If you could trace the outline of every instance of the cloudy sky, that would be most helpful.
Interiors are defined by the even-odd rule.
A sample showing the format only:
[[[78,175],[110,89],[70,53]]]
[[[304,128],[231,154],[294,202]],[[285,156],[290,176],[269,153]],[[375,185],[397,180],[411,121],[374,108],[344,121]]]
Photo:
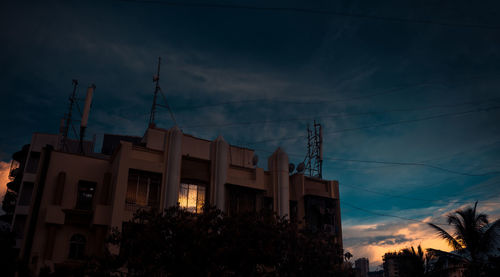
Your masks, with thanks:
[[[344,244],[356,257],[369,257],[372,270],[380,264],[383,253],[411,245],[447,249],[445,244],[436,238],[425,222],[444,223],[449,212],[478,200],[480,209],[495,218],[500,218],[500,47],[500,5],[485,0],[475,7],[468,1],[276,1],[211,1],[173,2],[159,1],[4,1],[0,4],[0,94],[0,166],[5,169],[12,153],[29,142],[32,131],[57,133],[60,119],[66,111],[73,78],[80,81],[79,96],[83,97],[86,87],[93,82],[97,86],[89,122],[88,137],[95,135],[98,143],[104,133],[142,135],[147,125],[154,87],[152,80],[158,57],[162,56],[161,87],[183,132],[209,139],[222,135],[231,143],[256,149],[261,161],[259,166],[266,167],[266,157],[278,146],[284,147],[296,165],[304,159],[306,126],[315,119],[324,126],[324,178],[340,180]],[[174,125],[167,111],[160,110],[158,125],[167,128]]]

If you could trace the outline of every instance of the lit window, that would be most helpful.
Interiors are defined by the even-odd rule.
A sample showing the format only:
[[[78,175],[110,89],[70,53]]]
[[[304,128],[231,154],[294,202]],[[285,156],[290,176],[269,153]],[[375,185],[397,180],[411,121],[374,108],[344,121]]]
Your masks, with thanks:
[[[77,204],[76,207],[77,209],[86,210],[90,210],[92,209],[92,205],[94,194],[95,194],[96,184],[95,182],[83,181],[79,181],[78,186]]]
[[[72,259],[83,259],[84,257],[85,252],[86,240],[84,236],[80,234],[76,234],[71,237],[70,242],[69,258]]]
[[[202,209],[205,202],[205,186],[196,184],[181,183],[179,195],[179,204],[181,208],[185,208],[188,212],[198,213],[202,212]]]
[[[145,206],[156,207],[159,205],[160,190],[161,180],[161,174],[157,173],[131,169],[129,171],[127,190],[126,201],[127,206],[135,207],[138,206],[147,207]]]

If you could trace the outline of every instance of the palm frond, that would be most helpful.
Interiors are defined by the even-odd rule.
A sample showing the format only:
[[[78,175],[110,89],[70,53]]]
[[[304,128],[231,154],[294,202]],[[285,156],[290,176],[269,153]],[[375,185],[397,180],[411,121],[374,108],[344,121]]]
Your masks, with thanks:
[[[480,246],[482,250],[489,250],[490,247],[498,247],[497,245],[500,240],[500,218],[489,225],[486,230],[485,230],[480,242]]]
[[[435,229],[440,237],[446,240],[449,244],[451,246],[456,250],[461,249],[462,247],[462,246],[456,239],[443,229],[436,225],[432,223],[428,223],[429,225]]]
[[[478,227],[478,228],[482,228],[484,226],[489,224],[488,217],[486,214],[481,213],[481,214],[476,215],[476,219],[475,220]]]

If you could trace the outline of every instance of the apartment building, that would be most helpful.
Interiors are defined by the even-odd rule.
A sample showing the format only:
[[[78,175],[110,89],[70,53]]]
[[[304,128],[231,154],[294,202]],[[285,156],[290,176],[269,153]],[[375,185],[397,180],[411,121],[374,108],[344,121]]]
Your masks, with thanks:
[[[368,258],[360,258],[355,261],[355,276],[358,277],[368,277],[369,267],[369,262]]]
[[[84,257],[102,255],[106,246],[105,240],[112,227],[121,230],[123,223],[131,219],[137,209],[163,209],[177,204],[194,213],[199,213],[205,202],[214,205],[230,215],[245,211],[270,209],[282,216],[302,220],[308,228],[330,232],[335,235],[335,242],[342,245],[342,234],[339,197],[339,185],[337,181],[309,177],[300,172],[290,172],[288,156],[281,147],[268,157],[268,170],[258,167],[254,150],[228,144],[221,136],[212,141],[199,138],[184,133],[177,127],[162,129],[151,125],[142,137],[133,137],[108,134],[104,136],[102,150],[98,153],[93,151],[94,143],[90,141],[81,142],[63,139],[60,134],[34,134],[28,151],[17,159],[23,164],[19,179],[20,185],[12,226],[18,237],[16,244],[21,260],[35,273],[43,267],[57,268],[68,267],[80,263]]]

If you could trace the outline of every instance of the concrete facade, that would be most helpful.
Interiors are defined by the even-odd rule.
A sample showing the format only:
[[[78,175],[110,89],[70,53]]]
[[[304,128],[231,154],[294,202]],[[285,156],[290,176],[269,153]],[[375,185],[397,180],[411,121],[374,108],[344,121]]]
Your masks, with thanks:
[[[280,215],[299,220],[305,219],[305,224],[314,229],[332,232],[337,243],[342,246],[342,236],[338,182],[307,177],[300,173],[290,174],[287,154],[279,147],[268,159],[269,171],[256,167],[253,162],[254,150],[230,145],[220,136],[212,142],[185,134],[176,126],[168,130],[150,127],[142,138],[135,138],[130,141],[120,140],[110,155],[99,153],[68,151],[61,147],[59,135],[43,135],[43,139],[34,139],[31,147],[41,153],[35,172],[24,175],[23,182],[34,183],[28,206],[17,204],[12,227],[21,218],[25,221],[23,230],[17,245],[20,249],[20,257],[33,272],[38,272],[43,267],[57,268],[77,264],[83,256],[102,255],[105,245],[105,239],[112,227],[121,230],[123,223],[131,219],[137,208],[162,209],[178,204],[194,212],[199,212],[199,207],[204,203],[215,205],[230,215],[247,210],[271,209]]]
[[[368,277],[369,267],[369,260],[366,258],[360,258],[355,261],[355,276],[358,277]]]

